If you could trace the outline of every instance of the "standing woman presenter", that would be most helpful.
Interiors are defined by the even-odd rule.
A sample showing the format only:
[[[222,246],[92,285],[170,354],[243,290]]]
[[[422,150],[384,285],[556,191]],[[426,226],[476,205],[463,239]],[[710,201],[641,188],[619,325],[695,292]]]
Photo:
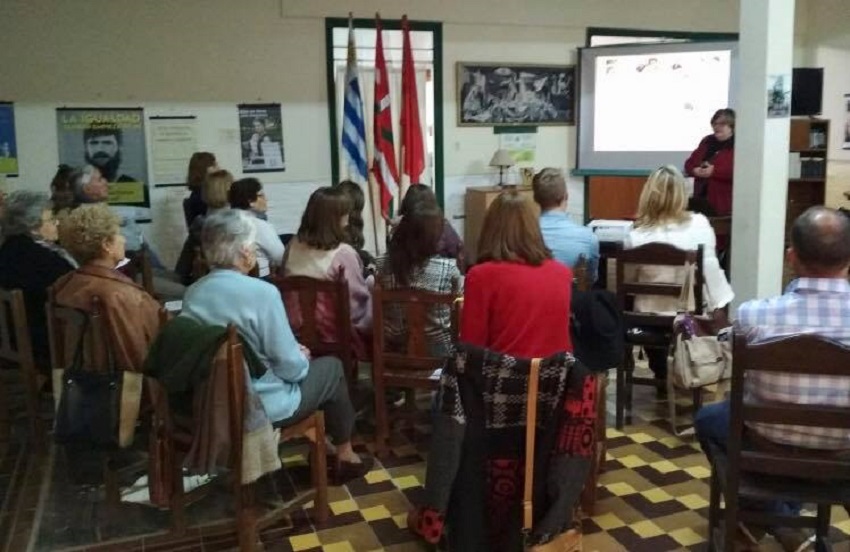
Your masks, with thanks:
[[[694,177],[694,191],[689,210],[700,212],[708,216],[727,216],[731,214],[734,164],[734,143],[735,111],[729,108],[718,109],[711,119],[712,133],[703,138],[696,149],[685,162],[685,174]]]

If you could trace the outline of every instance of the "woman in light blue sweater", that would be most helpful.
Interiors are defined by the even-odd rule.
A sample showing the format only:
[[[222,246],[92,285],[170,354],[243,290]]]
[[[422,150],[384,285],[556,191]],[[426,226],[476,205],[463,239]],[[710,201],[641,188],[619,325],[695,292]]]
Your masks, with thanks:
[[[336,474],[337,482],[363,476],[371,468],[371,462],[365,462],[352,450],[351,441],[355,414],[349,398],[341,361],[335,357],[310,358],[310,351],[297,342],[290,328],[280,294],[276,287],[262,280],[247,275],[256,263],[256,230],[252,216],[240,210],[224,210],[206,217],[201,235],[201,242],[205,256],[213,271],[188,288],[184,298],[182,314],[207,324],[224,325],[232,323],[268,369],[262,377],[252,381],[252,387],[259,396],[270,419],[278,426],[290,425],[320,409],[324,411],[328,432],[336,448],[338,464]]]

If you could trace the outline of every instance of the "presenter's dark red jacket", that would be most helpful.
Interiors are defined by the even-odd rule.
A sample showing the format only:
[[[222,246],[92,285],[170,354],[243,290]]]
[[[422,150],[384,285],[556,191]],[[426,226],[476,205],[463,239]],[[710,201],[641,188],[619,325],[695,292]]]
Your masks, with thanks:
[[[706,180],[707,192],[706,199],[714,209],[717,216],[731,215],[732,203],[732,194],[734,163],[734,148],[729,147],[720,149],[708,161],[714,165],[714,173]],[[709,145],[709,141],[714,138],[712,134],[702,139],[696,150],[689,157],[684,164],[686,176],[694,176],[693,171],[705,160]]]
[[[464,284],[464,302],[461,322],[460,341],[512,356],[525,358],[546,357],[560,352],[573,350],[569,328],[570,305],[573,275],[571,269],[553,260],[547,260],[538,266],[507,262],[485,262],[469,269]]]

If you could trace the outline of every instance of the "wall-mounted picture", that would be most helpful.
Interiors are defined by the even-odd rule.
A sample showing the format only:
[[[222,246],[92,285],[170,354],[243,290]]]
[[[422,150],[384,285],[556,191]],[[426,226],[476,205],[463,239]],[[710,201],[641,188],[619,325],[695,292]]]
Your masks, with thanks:
[[[143,110],[139,108],[60,108],[56,110],[57,119],[59,162],[75,167],[90,165],[96,167],[108,183],[108,204],[127,207],[117,210],[124,216],[132,216],[138,221],[150,220],[150,195],[147,168],[146,147]]]
[[[12,103],[8,103],[0,102],[0,174],[10,176],[18,176],[18,160],[16,140],[14,113],[14,108]]]
[[[845,116],[845,121],[843,137],[842,149],[846,150],[850,150],[850,94],[844,94]]]
[[[285,166],[281,120],[281,104],[246,104],[238,105],[241,146],[242,169],[244,173],[285,171]]]
[[[520,64],[492,64],[457,62],[457,98],[459,126],[545,125],[575,125],[575,66]]]

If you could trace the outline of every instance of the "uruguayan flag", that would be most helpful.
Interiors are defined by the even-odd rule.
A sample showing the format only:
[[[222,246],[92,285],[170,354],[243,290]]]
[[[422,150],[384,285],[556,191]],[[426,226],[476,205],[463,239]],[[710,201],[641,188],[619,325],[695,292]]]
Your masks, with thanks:
[[[341,142],[348,170],[348,178],[362,184],[368,183],[363,102],[360,90],[356,57],[356,51],[353,27],[350,19],[349,24],[349,34],[347,64],[345,78],[346,86],[344,96],[344,105],[343,126]]]

